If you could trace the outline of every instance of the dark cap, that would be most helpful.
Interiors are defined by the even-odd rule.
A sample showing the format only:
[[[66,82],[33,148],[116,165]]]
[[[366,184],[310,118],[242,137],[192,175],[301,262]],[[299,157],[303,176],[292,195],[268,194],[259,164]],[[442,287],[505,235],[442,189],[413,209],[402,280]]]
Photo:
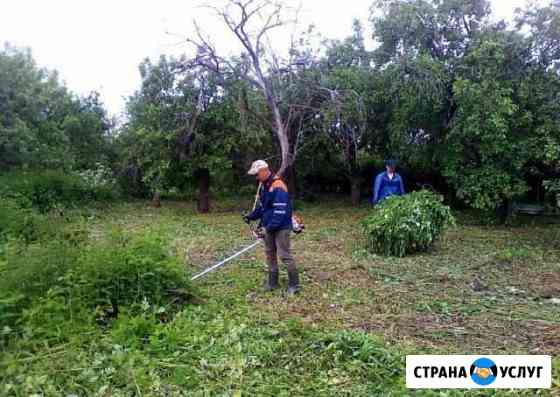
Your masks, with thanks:
[[[397,165],[397,161],[394,159],[386,159],[385,162],[385,166],[396,167]]]

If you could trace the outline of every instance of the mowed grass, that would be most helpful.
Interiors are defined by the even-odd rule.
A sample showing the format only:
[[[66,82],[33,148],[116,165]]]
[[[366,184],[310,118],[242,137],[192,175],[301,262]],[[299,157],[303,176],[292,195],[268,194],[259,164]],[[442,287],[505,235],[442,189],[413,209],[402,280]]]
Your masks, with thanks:
[[[268,293],[260,291],[266,272],[261,247],[196,282],[200,299],[196,306],[189,306],[164,328],[157,328],[143,348],[131,350],[121,338],[116,340],[97,330],[70,340],[64,345],[33,343],[24,345],[30,351],[8,350],[0,370],[9,370],[1,381],[16,384],[25,372],[30,374],[29,384],[49,381],[38,378],[42,370],[45,376],[65,378],[53,390],[76,390],[77,395],[381,395],[519,395],[519,392],[469,392],[407,391],[404,386],[404,354],[417,353],[496,354],[551,354],[554,358],[553,391],[541,391],[539,395],[559,394],[560,304],[560,264],[559,223],[541,219],[519,219],[514,226],[484,226],[469,214],[458,214],[458,226],[448,231],[432,252],[403,258],[378,257],[365,251],[358,223],[371,209],[367,207],[353,208],[340,200],[327,200],[319,204],[301,204],[298,211],[305,219],[306,231],[292,239],[295,256],[302,275],[303,292],[289,299],[285,294],[286,274],[281,272],[283,289]],[[195,273],[251,243],[248,228],[241,221],[240,212],[250,206],[250,200],[216,202],[210,214],[196,214],[193,203],[165,202],[162,208],[154,209],[146,202],[123,203],[110,208],[88,210],[90,238],[103,239],[117,229],[133,234],[151,231],[165,237],[173,254],[181,257],[189,274]]]
[[[266,273],[262,247],[201,280],[200,285],[207,293],[233,297],[245,296],[257,312],[266,313],[280,321],[298,319],[312,327],[323,328],[357,329],[381,336],[388,342],[401,344],[408,348],[462,354],[550,354],[556,357],[560,351],[560,306],[555,299],[560,299],[560,219],[521,217],[508,226],[486,225],[484,220],[458,212],[458,226],[449,230],[432,252],[403,258],[389,258],[372,255],[365,250],[358,223],[371,209],[367,206],[353,208],[343,201],[331,200],[318,205],[302,204],[299,211],[306,223],[306,232],[293,238],[293,249],[302,274],[303,294],[288,300],[282,291],[266,294],[259,290]],[[245,203],[221,202],[210,214],[202,215],[194,213],[192,204],[168,203],[161,212],[142,205],[124,211],[128,218],[116,222],[124,227],[159,227],[169,232],[179,255],[183,255],[192,272],[196,272],[242,247],[250,241],[248,229],[239,219]]]
[[[387,341],[409,343],[414,346],[468,354],[504,353],[558,354],[560,350],[560,305],[554,303],[560,296],[560,221],[532,218],[520,218],[511,226],[484,226],[464,214],[458,214],[459,226],[449,230],[432,252],[403,258],[390,258],[373,255],[365,250],[358,223],[370,211],[368,207],[353,208],[340,201],[330,201],[320,205],[303,204],[298,212],[305,218],[306,232],[292,238],[293,249],[302,274],[303,293],[289,300],[282,291],[265,294],[259,291],[266,272],[262,247],[197,282],[207,294],[244,295],[256,310],[268,313],[279,320],[298,319],[312,326],[328,326],[363,330],[384,336]],[[168,235],[177,254],[184,258],[188,270],[194,273],[234,252],[251,242],[247,226],[241,222],[240,214],[243,204],[222,202],[209,214],[202,215],[194,213],[192,204],[168,203],[160,210],[153,209],[143,203],[119,207],[101,216],[101,223],[134,230],[156,229]]]

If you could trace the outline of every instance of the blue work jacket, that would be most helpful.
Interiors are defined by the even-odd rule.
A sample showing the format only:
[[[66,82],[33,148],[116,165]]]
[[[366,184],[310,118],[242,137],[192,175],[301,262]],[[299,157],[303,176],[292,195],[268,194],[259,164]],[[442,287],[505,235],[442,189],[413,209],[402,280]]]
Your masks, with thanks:
[[[262,186],[259,195],[259,200],[256,207],[247,217],[252,221],[260,219],[263,227],[270,232],[286,229],[292,229],[292,207],[286,184],[278,177],[271,176]]]
[[[385,199],[391,196],[396,195],[400,196],[405,194],[405,191],[403,181],[400,175],[397,173],[394,174],[392,179],[390,179],[386,171],[384,171],[376,176],[374,183],[373,191],[372,204],[375,205],[381,202]]]

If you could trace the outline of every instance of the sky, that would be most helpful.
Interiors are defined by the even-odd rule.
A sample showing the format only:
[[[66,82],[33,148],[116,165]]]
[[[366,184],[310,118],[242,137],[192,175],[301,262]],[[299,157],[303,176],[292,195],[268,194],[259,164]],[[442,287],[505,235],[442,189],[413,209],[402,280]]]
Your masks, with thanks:
[[[57,70],[69,89],[78,94],[86,94],[93,90],[99,92],[111,115],[119,116],[123,111],[126,97],[132,94],[139,86],[140,80],[138,65],[145,58],[157,59],[160,54],[180,54],[188,50],[182,39],[193,32],[193,19],[214,39],[219,50],[225,53],[235,51],[237,44],[233,38],[198,0],[96,0],[3,0],[0,15],[0,43],[8,42],[13,45],[31,48],[38,65]],[[367,36],[372,36],[368,21],[369,9],[374,0],[349,0],[343,1],[301,0],[300,26],[307,26],[312,23],[323,37],[333,39],[347,37],[351,32],[353,18],[358,18],[363,24]],[[526,0],[492,0],[495,18],[511,20],[515,9],[524,5]],[[211,3],[220,3],[221,0],[207,0]],[[284,36],[287,43],[289,35]]]

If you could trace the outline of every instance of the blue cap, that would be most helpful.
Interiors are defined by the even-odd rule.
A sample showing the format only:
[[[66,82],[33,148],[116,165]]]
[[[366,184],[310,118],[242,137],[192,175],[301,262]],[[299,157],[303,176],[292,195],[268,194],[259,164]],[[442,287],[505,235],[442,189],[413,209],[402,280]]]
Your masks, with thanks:
[[[396,167],[397,163],[398,162],[394,159],[386,159],[385,162],[385,166]]]

